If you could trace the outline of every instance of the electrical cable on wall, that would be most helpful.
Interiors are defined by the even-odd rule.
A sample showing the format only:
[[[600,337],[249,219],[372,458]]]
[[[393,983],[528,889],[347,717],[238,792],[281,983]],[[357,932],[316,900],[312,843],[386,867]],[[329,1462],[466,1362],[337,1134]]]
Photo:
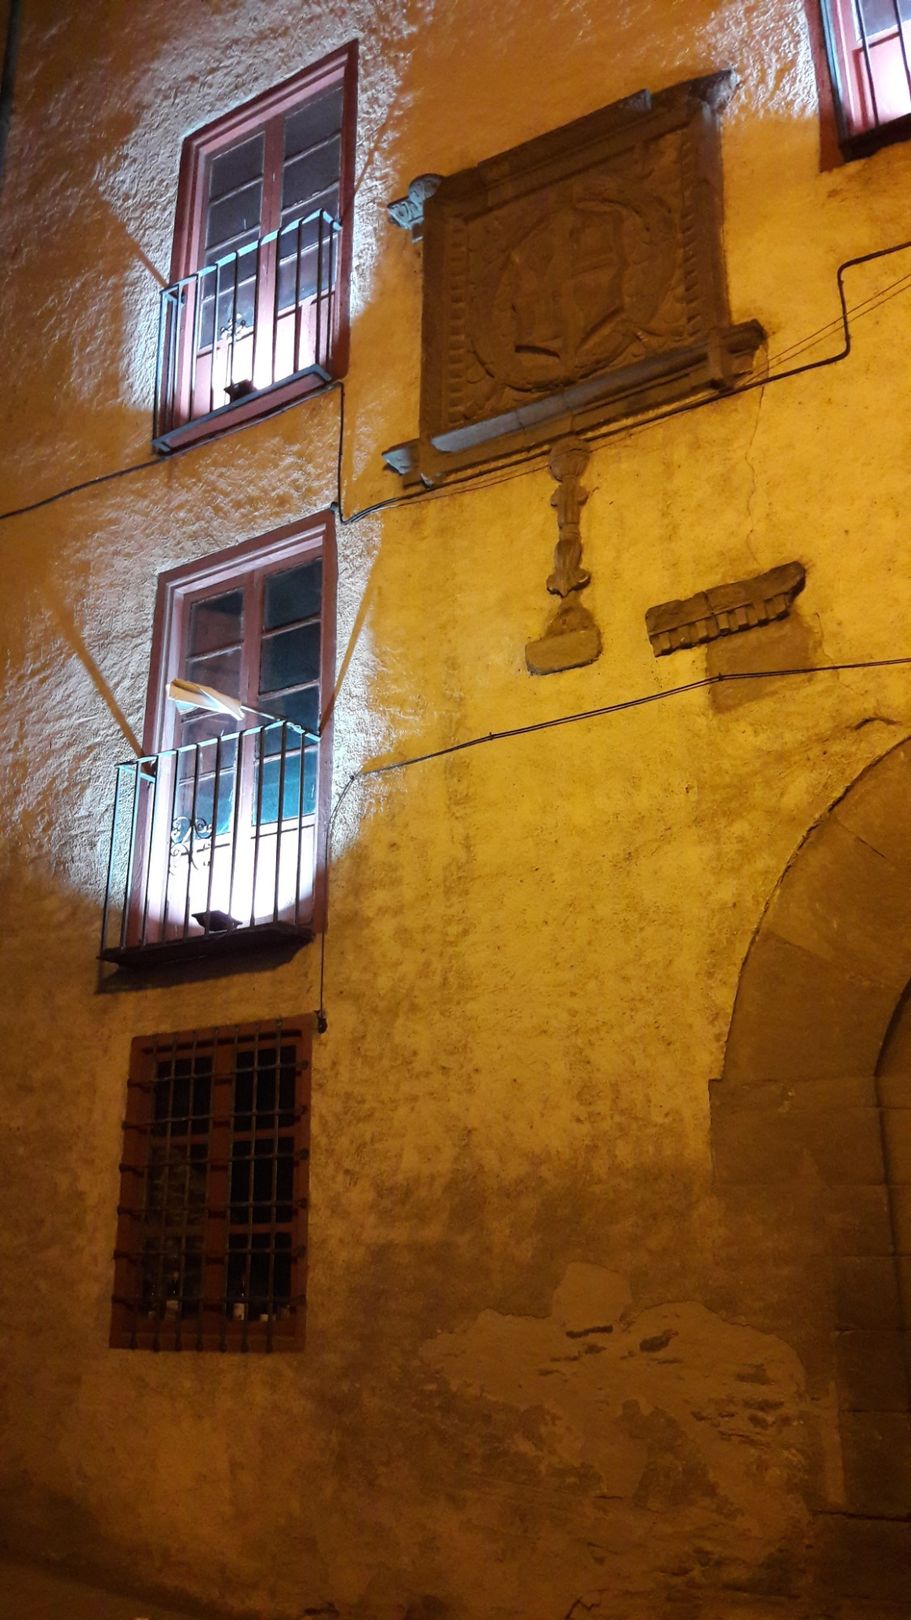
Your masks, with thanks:
[[[725,683],[761,680],[780,680],[801,676],[911,666],[911,654],[888,658],[848,661],[767,671],[720,672],[672,687],[654,690],[639,696],[552,718],[477,736],[403,759],[361,768],[351,774],[341,791],[328,819],[323,859],[328,874],[332,836],[339,812],[350,791],[358,782],[473,749],[486,744],[503,741],[584,721],[624,712]],[[316,1018],[318,1031],[323,1034],[329,1026],[324,1004],[326,928],[321,933],[319,989],[319,1006]]]
[[[770,358],[770,363],[801,353],[834,329],[842,328],[843,345],[835,354],[757,379],[738,387],[684,403],[670,409],[583,435],[596,447],[619,437],[635,434],[671,418],[716,405],[808,372],[837,364],[850,356],[852,346],[850,318],[861,319],[911,287],[911,271],[848,309],[844,289],[844,271],[911,249],[911,239],[844,260],[835,271],[841,314]],[[346,515],[341,486],[344,440],[344,382],[340,379],[326,386],[322,393],[338,392],[340,400],[335,511],[343,528],[375,514],[418,501],[438,500],[470,491],[488,488],[523,475],[531,465],[547,454],[546,445],[519,452],[500,473],[468,474],[450,480],[439,488],[421,488],[382,499]],[[0,513],[0,523],[23,516],[85,491],[150,468],[166,466],[169,462],[206,447],[210,440],[182,447],[165,457],[158,456],[89,478],[34,501]],[[295,400],[270,413],[267,421],[301,405],[304,401]],[[224,428],[219,436],[223,438],[257,424],[242,423]]]
[[[841,327],[842,345],[836,353],[754,380],[736,388],[682,403],[675,407],[583,435],[595,446],[633,435],[674,417],[703,409],[805,373],[835,365],[848,358],[852,350],[851,317],[861,319],[911,287],[911,271],[849,308],[844,292],[845,271],[910,249],[910,239],[842,261],[835,272],[841,314],[769,358],[769,364],[792,358]],[[334,805],[327,824],[325,849],[327,869],[336,819],[349,792],[357,782],[490,743],[624,711],[726,682],[753,680],[779,680],[796,676],[910,665],[910,656],[772,671],[747,671],[722,673],[596,708],[483,735],[406,759],[360,769],[349,778]],[[339,415],[336,464],[336,497],[332,505],[343,528],[383,511],[485,489],[525,475],[548,451],[544,444],[519,453],[498,470],[455,477],[441,487],[413,489],[381,500],[345,515],[342,485],[345,435],[345,384],[340,378],[323,391],[339,394]],[[184,447],[167,457],[157,456],[77,483],[27,504],[0,513],[0,523],[24,516],[87,490],[156,467],[205,447],[205,441]],[[324,1004],[326,930],[321,933],[318,1027],[322,1032],[328,1027]],[[220,437],[243,430],[252,424],[240,423],[224,429]],[[298,399],[271,413],[269,419],[303,403]]]

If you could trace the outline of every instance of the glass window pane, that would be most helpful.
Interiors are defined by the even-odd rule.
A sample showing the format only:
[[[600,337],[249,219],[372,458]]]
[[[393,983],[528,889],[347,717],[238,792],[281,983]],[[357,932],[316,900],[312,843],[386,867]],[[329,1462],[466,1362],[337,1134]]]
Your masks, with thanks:
[[[260,696],[262,701],[272,692],[318,679],[320,667],[320,623],[316,622],[294,629],[281,631],[264,637],[261,652]]]
[[[236,239],[244,233],[260,229],[262,194],[262,183],[257,181],[209,207],[206,234],[206,247],[209,252],[221,244],[234,247]]]
[[[215,802],[215,775],[196,780],[195,820],[196,833],[191,841],[191,816],[193,809],[193,779],[181,782],[176,796],[174,820],[172,827],[172,849],[190,853],[191,844],[195,855],[197,843],[205,841],[211,834],[211,826]],[[219,778],[217,814],[217,833],[223,836],[232,828],[235,784],[233,774],[223,772]]]
[[[186,659],[183,673],[186,678],[200,684],[211,686],[231,696],[239,697],[241,673],[241,648],[236,648],[230,651]]]
[[[315,813],[317,781],[317,750],[312,748],[304,752],[303,798],[301,798],[300,754],[287,755],[285,759],[284,789],[282,807],[282,820],[296,821],[300,813],[306,817]],[[251,819],[255,826],[258,803],[260,815],[260,826],[264,827],[276,824],[278,816],[279,789],[281,777],[281,758],[275,757],[265,759],[261,801],[258,801],[258,772],[254,793]]]
[[[259,240],[258,224],[253,230],[241,234],[227,249],[216,245],[206,252],[205,261],[199,280],[207,297],[214,297],[217,274],[219,294],[233,282],[233,264],[236,256],[238,263],[238,281],[255,276],[257,256],[255,245]]]
[[[319,686],[312,686],[285,694],[272,700],[272,711],[313,733],[318,731],[320,717]],[[269,727],[264,735],[264,751],[267,755],[280,749],[280,736]],[[288,750],[298,746],[299,740],[297,734],[289,731]]]
[[[294,255],[281,261],[279,267],[278,309],[284,311],[293,307],[296,300],[303,304],[314,297],[319,289],[326,293],[333,284],[336,267],[328,232],[319,247],[301,252],[299,268]]]
[[[285,118],[284,133],[284,155],[286,159],[323,140],[340,129],[342,108],[342,85],[337,85],[323,94],[312,98]]]
[[[238,644],[242,639],[244,598],[242,590],[235,590],[193,603],[190,610],[188,641],[188,651],[190,655],[198,655],[216,649]]]
[[[896,7],[892,0],[859,0],[859,4],[864,30],[868,39],[885,31],[896,28]],[[898,12],[903,22],[911,22],[911,0],[898,0]]]
[[[248,254],[238,258],[238,285],[234,287],[233,263],[222,267],[217,304],[217,317],[215,312],[214,285],[212,299],[206,299],[203,305],[199,339],[200,348],[212,341],[213,327],[217,336],[223,339],[231,335],[232,326],[236,335],[251,329],[255,319],[255,266]]]
[[[287,162],[284,167],[282,181],[282,210],[296,208],[303,212],[310,212],[306,205],[337,184],[340,170],[340,140],[336,137],[325,145]]]
[[[264,135],[260,133],[220,154],[211,161],[209,195],[210,201],[216,201],[228,192],[233,191],[262,175],[263,169]]]
[[[216,741],[220,735],[223,741],[218,756],[218,767],[223,769],[233,765],[236,757],[237,742],[233,735],[238,729],[238,723],[228,716],[206,711],[195,713],[181,714],[178,745],[197,745],[201,748],[200,771],[213,771],[216,767]],[[189,772],[192,773],[192,754],[181,754],[181,775],[188,774],[183,761],[190,759]]]
[[[264,628],[273,629],[320,613],[322,582],[322,560],[318,559],[291,569],[266,576],[264,595]]]

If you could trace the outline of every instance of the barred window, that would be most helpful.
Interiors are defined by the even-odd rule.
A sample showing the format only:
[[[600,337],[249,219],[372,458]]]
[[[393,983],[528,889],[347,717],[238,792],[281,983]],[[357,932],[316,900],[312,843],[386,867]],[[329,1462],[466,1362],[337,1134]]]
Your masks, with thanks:
[[[311,1019],[300,1018],[255,1025],[139,1037],[133,1043],[125,1120],[111,1336],[112,1348],[165,1350],[271,1350],[303,1347]]]
[[[880,145],[911,136],[911,0],[822,0],[822,12],[841,146],[847,157],[861,156]]]

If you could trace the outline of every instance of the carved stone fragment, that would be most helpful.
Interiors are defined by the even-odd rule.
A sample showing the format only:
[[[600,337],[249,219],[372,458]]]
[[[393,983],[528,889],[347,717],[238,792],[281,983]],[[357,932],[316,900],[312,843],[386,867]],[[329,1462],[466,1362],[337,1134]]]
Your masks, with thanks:
[[[429,173],[417,176],[410,184],[405,197],[390,202],[387,206],[387,210],[393,222],[401,228],[409,230],[413,242],[421,241],[423,235],[424,213],[425,202],[438,188],[442,179],[440,175]]]
[[[579,482],[591,456],[588,445],[580,438],[566,437],[554,443],[549,460],[549,469],[558,486],[550,501],[557,514],[558,538],[555,548],[553,570],[547,580],[547,591],[562,598],[561,604],[549,622],[544,636],[526,645],[526,665],[532,674],[547,674],[593,662],[601,653],[600,632],[590,612],[578,599],[578,593],[589,584],[591,575],[582,565],[580,514],[589,494]]]
[[[728,584],[720,585],[686,599],[667,602],[651,608],[646,612],[646,627],[655,656],[660,656],[786,617],[793,601],[805,585],[805,570],[800,562],[794,561],[776,567],[758,576]]]
[[[646,90],[443,180],[422,206],[425,234],[420,431],[418,439],[386,450],[385,460],[408,483],[434,484],[455,471],[701,391],[733,387],[751,365],[764,334],[756,321],[730,326],[721,245],[721,179],[717,115],[736,82],[724,72],[652,95]],[[411,191],[391,208],[404,225],[411,222]]]

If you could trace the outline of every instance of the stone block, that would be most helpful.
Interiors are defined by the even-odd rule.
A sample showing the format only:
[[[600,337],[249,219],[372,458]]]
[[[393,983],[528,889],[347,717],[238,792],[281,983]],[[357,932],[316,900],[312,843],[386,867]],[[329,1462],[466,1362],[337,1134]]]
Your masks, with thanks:
[[[720,1108],[713,1117],[716,1172],[720,1181],[780,1182],[800,1176],[811,1162],[822,1181],[831,1185],[875,1185],[884,1181],[879,1116],[875,1108],[808,1109],[793,1107],[763,1110],[736,1108]]]
[[[800,858],[789,871],[770,910],[769,925],[775,934],[864,978],[892,986],[896,996],[903,990],[911,974],[911,888],[887,859],[835,819],[829,818],[820,825],[802,847]]]
[[[879,1077],[877,1084],[879,1100],[883,1107],[891,1109],[911,1108],[911,1074],[886,1074]]]
[[[901,1253],[895,1262],[898,1275],[903,1313],[905,1323],[911,1322],[911,1255]]]
[[[825,1195],[827,1232],[832,1253],[851,1257],[891,1255],[892,1250],[892,1230],[887,1190],[884,1185],[849,1186],[828,1188]]]
[[[873,1072],[895,1001],[894,989],[848,972],[842,965],[791,943],[767,928],[754,942],[741,977],[725,1062],[724,1080],[738,1085],[765,1078],[788,1080],[832,1078]]]
[[[903,1412],[843,1412],[839,1415],[844,1464],[846,1503],[849,1510],[867,1515],[899,1516],[911,1513],[911,1419]],[[911,1566],[909,1566],[909,1596],[911,1596]]]
[[[859,1598],[907,1604],[911,1566],[911,1523],[837,1514],[819,1514],[816,1519],[815,1541],[818,1582],[821,1594],[830,1594],[836,1598]]]
[[[866,772],[853,786],[833,812],[834,818],[895,865],[911,868],[911,746],[904,742],[884,758],[876,762],[875,770]]]
[[[878,1107],[880,1102],[876,1081],[872,1076],[823,1078],[796,1076],[787,1080],[756,1079],[744,1084],[733,1084],[726,1080],[714,1080],[711,1086],[712,1111],[728,1109],[792,1112],[830,1112],[851,1107]]]
[[[835,1261],[836,1291],[836,1323],[839,1329],[862,1329],[897,1330],[901,1325],[896,1268],[892,1257],[867,1257],[856,1258],[840,1257]]]
[[[883,1110],[883,1132],[885,1140],[889,1179],[890,1183],[911,1185],[911,1107],[888,1107]]]
[[[836,1349],[839,1405],[844,1409],[872,1412],[901,1412],[909,1410],[909,1396],[904,1337],[899,1331],[854,1330],[837,1334]]]
[[[901,1255],[911,1254],[911,1186],[907,1185],[892,1186],[889,1190],[897,1250]]]

